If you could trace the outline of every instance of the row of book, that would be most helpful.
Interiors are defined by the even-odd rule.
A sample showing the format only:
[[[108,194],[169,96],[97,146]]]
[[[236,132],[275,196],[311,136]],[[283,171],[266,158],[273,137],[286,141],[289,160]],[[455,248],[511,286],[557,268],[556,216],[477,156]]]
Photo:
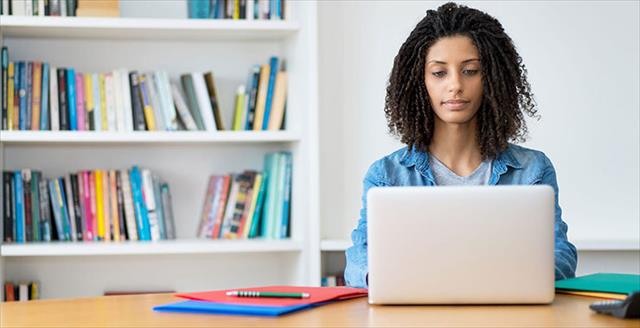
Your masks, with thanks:
[[[4,283],[4,302],[19,301],[24,301],[35,300],[40,299],[40,284],[37,282],[26,282],[14,283],[9,281]]]
[[[210,176],[197,231],[198,238],[227,239],[255,238],[259,237],[270,239],[284,239],[290,235],[289,227],[291,190],[292,164],[292,157],[290,152],[278,152],[265,154],[264,167],[263,172],[247,171],[237,174]]]
[[[27,16],[76,16],[78,6],[78,2],[83,0],[1,0],[2,2],[0,9],[0,14],[4,15]]]
[[[80,73],[71,68],[54,67],[45,62],[9,61],[8,49],[4,46],[1,53],[2,61],[1,97],[3,130],[50,130],[107,131],[204,130],[208,131],[225,130],[212,71],[204,74],[197,72],[180,75],[179,81],[171,81],[167,72],[161,71],[142,73],[120,69],[104,73]],[[237,98],[236,108],[242,112],[242,125],[234,118],[234,126],[241,130],[279,130],[283,128],[286,94],[286,73],[278,58],[273,56],[269,65],[262,65],[257,74],[251,74],[251,88]]]
[[[62,177],[46,179],[41,171],[28,169],[12,171],[3,171],[3,203],[4,241],[8,243],[61,241],[107,241],[175,239],[175,229],[169,185],[149,170],[134,166],[129,170],[88,170],[67,174]]]
[[[335,275],[331,275],[323,276],[321,279],[321,286],[324,287],[329,287],[346,286],[344,278],[345,277],[341,274],[333,274]]]
[[[188,0],[188,14],[189,18],[200,19],[230,19],[237,20],[241,19],[258,20],[285,20],[285,0]]]

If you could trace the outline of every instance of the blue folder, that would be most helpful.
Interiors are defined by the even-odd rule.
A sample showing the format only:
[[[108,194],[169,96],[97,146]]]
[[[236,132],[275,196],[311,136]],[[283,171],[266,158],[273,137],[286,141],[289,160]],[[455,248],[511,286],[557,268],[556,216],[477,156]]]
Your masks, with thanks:
[[[278,316],[312,307],[315,304],[305,304],[289,306],[267,306],[245,305],[218,303],[203,301],[189,300],[157,306],[153,308],[155,311],[166,312],[200,313],[207,314],[221,314],[238,315],[261,316]]]

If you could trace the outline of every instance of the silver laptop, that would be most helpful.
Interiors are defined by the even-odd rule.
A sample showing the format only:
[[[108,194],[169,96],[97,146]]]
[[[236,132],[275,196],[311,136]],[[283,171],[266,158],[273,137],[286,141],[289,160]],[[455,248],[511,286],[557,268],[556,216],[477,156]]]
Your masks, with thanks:
[[[397,187],[371,188],[367,195],[369,291],[369,303],[374,304],[511,304],[551,303],[554,297],[554,190],[549,186],[453,186],[449,187]]]

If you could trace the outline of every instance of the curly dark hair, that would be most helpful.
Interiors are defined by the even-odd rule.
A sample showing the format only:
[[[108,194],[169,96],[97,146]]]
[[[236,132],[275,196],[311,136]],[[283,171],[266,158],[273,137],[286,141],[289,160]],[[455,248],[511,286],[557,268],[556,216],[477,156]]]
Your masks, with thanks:
[[[483,158],[494,158],[508,147],[509,141],[520,142],[524,141],[527,135],[527,129],[523,114],[538,118],[536,106],[527,77],[527,71],[511,39],[505,32],[498,20],[482,11],[453,3],[447,3],[434,10],[428,10],[425,17],[419,22],[401,47],[394,60],[394,64],[389,80],[385,102],[385,113],[390,133],[396,136],[411,149],[427,152],[433,136],[434,126],[434,113],[424,79],[424,70],[427,52],[433,44],[441,38],[460,35],[470,37],[479,52],[482,69],[483,98],[477,114],[478,126],[478,141]]]

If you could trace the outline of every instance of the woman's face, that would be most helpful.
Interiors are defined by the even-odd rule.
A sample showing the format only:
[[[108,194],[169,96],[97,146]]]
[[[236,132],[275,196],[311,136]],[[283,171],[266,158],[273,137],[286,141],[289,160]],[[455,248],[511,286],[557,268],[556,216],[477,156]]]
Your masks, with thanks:
[[[455,124],[467,123],[472,120],[480,107],[483,93],[483,88],[480,57],[476,48],[471,39],[465,36],[454,36],[440,39],[431,46],[427,53],[425,69],[425,83],[432,106],[438,119],[446,123]]]

